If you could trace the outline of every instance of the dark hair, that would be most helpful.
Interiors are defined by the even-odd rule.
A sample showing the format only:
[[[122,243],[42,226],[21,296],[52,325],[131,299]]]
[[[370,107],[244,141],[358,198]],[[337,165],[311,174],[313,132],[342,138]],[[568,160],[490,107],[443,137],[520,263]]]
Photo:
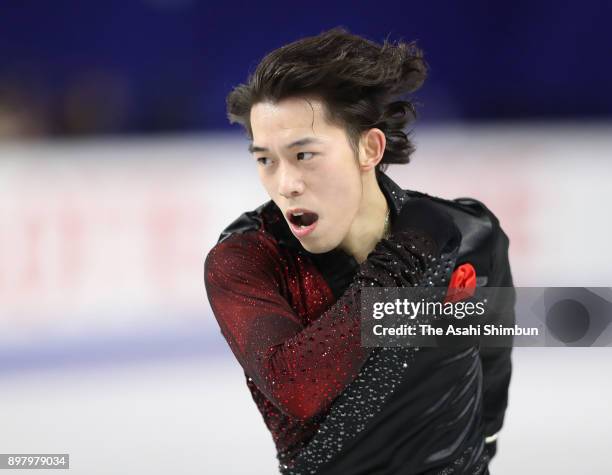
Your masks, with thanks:
[[[379,128],[386,135],[386,148],[378,168],[385,170],[388,164],[399,164],[408,163],[415,148],[404,128],[417,117],[413,103],[399,98],[418,89],[425,79],[427,68],[420,51],[414,43],[397,42],[392,44],[387,40],[381,45],[350,33],[341,26],[314,36],[301,39],[277,49],[265,56],[245,83],[235,87],[227,97],[227,112],[230,123],[241,123],[252,141],[250,111],[254,104],[265,101],[276,102],[289,97],[320,97],[325,105],[325,117],[331,123],[345,125],[350,144],[356,153],[360,134],[371,128]]]

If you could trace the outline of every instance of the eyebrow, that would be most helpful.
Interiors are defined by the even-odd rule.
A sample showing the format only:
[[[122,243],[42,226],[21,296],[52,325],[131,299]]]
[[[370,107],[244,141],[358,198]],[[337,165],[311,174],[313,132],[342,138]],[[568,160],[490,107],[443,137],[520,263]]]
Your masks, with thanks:
[[[319,144],[323,142],[321,140],[313,137],[306,137],[293,142],[285,146],[284,148],[289,149],[302,146],[319,143]],[[261,152],[266,152],[270,151],[267,148],[254,145],[255,144],[250,144],[248,148],[250,153]]]

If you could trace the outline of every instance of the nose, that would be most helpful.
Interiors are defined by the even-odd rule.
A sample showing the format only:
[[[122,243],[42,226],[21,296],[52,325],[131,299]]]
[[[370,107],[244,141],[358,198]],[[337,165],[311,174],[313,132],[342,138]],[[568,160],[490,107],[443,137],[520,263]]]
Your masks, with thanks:
[[[304,192],[304,183],[300,171],[298,170],[290,164],[285,164],[280,167],[279,174],[278,190],[280,195],[286,198],[298,196]]]

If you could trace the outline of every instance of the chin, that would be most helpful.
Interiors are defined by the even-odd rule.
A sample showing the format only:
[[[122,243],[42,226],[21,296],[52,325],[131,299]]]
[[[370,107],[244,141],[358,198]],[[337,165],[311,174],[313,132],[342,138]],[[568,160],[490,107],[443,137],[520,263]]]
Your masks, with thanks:
[[[315,254],[320,254],[328,252],[332,250],[338,246],[328,243],[320,243],[312,242],[306,243],[308,242],[301,241],[302,246],[309,252]]]

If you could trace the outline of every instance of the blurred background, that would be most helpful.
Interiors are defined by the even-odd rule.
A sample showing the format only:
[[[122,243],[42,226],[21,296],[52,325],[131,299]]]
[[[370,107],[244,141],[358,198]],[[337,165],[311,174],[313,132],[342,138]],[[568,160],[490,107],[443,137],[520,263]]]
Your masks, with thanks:
[[[612,9],[606,1],[420,2],[231,3],[188,0],[148,0],[81,2],[3,2],[0,11],[0,445],[0,453],[71,453],[71,471],[81,474],[277,474],[274,446],[208,305],[203,284],[203,259],[230,221],[267,200],[241,130],[226,123],[224,102],[228,91],[246,78],[267,51],[338,25],[374,40],[417,40],[430,66],[430,78],[415,96],[420,116],[412,134],[418,149],[410,165],[390,167],[387,173],[403,187],[447,198],[470,196],[483,201],[499,218],[510,239],[510,257],[516,286],[612,286],[609,208],[612,201],[612,36],[608,30]],[[516,348],[509,409],[491,474],[612,473],[609,449],[612,438],[612,354],[609,348]]]

